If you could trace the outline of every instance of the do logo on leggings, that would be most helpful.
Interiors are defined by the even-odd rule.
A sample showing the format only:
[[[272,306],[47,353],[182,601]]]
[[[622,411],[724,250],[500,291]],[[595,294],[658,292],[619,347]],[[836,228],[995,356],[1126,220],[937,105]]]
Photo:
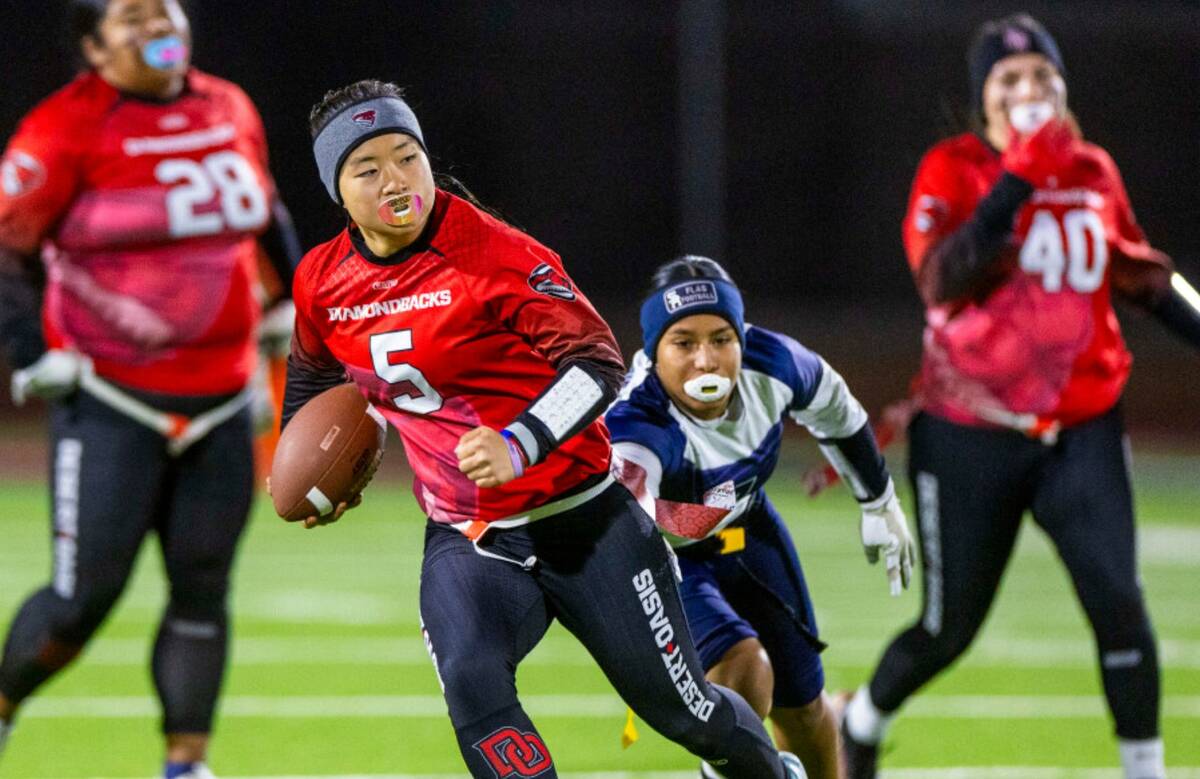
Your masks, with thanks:
[[[512,727],[503,727],[475,743],[474,747],[487,759],[499,779],[510,777],[531,777],[536,776],[552,768],[552,760],[543,742],[535,732],[523,733]]]

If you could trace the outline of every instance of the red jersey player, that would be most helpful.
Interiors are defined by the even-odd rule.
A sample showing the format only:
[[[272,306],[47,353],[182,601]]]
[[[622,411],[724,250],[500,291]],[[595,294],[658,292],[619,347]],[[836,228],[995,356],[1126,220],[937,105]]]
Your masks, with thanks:
[[[1064,69],[1055,41],[1037,21],[1022,14],[984,24],[968,56],[979,130],[938,143],[924,158],[916,174],[903,231],[907,254],[928,312],[918,393],[921,410],[909,425],[910,463],[924,560],[925,600],[921,618],[890,644],[871,681],[847,705],[844,734],[851,779],[875,776],[876,750],[888,721],[904,700],[965,651],[985,617],[1013,548],[1022,514],[1028,509],[1054,542],[1070,573],[1097,640],[1105,691],[1115,722],[1127,779],[1164,779],[1163,752],[1159,731],[1159,684],[1156,648],[1136,570],[1133,511],[1118,401],[1131,364],[1110,302],[1115,292],[1149,309],[1192,344],[1200,346],[1200,315],[1194,291],[1171,268],[1171,260],[1149,246],[1136,222],[1118,170],[1106,151],[1082,140],[1067,108]]]
[[[189,67],[190,34],[187,18],[175,0],[76,0],[69,11],[88,70],[29,112],[9,143],[0,171],[0,330],[13,371],[14,400],[36,395],[52,400],[54,566],[52,583],[29,597],[12,623],[0,669],[0,743],[20,702],[79,652],[121,593],[144,536],[154,529],[162,542],[171,595],[154,649],[153,674],[164,709],[168,776],[207,776],[203,761],[225,661],[227,637],[226,594],[230,564],[250,506],[253,476],[248,384],[256,364],[258,235],[289,238],[290,226],[270,180],[262,121],[247,96],[234,85]],[[292,263],[284,250],[271,251],[283,276],[290,277]]]
[[[424,635],[444,692],[463,758],[474,777],[557,776],[551,755],[516,697],[515,668],[556,617],[582,641],[626,700],[649,724],[735,777],[786,777],[801,771],[794,757],[777,755],[755,713],[735,693],[707,683],[686,627],[668,551],[632,496],[609,475],[610,443],[600,415],[615,395],[624,367],[609,328],[570,280],[557,254],[463,198],[435,186],[418,121],[393,84],[365,80],[329,93],[310,115],[315,157],[328,194],[350,215],[350,227],[306,255],[295,276],[296,328],[285,396],[284,423],[303,402],[324,388],[350,378],[399,431],[414,475],[415,497],[428,518],[419,595]],[[307,518],[307,527],[336,520],[347,507],[343,503],[326,516]]]

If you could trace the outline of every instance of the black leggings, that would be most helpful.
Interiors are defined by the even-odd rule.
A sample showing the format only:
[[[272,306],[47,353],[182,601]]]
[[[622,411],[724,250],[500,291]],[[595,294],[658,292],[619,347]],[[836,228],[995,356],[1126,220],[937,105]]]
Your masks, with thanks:
[[[516,563],[481,556],[457,530],[430,522],[427,529],[420,592],[421,617],[426,641],[442,686],[461,751],[473,777],[558,776],[550,753],[517,699],[515,669],[556,618],[583,643],[623,699],[655,730],[713,764],[726,776],[765,779],[784,777],[783,768],[760,720],[746,702],[727,689],[708,683],[688,631],[677,590],[672,558],[653,523],[623,487],[615,485],[578,508],[524,526],[489,534],[482,548]]]
[[[1106,695],[1120,738],[1146,739],[1158,735],[1159,677],[1155,640],[1137,575],[1133,507],[1119,409],[1062,432],[1056,444],[1048,446],[1015,432],[965,427],[923,413],[913,421],[910,432],[910,470],[923,555],[924,598],[921,618],[891,642],[870,684],[871,699],[884,711],[892,711],[968,648],[988,612],[1013,549],[1022,517],[1027,508],[1052,541],[1067,568],[1096,639]]]
[[[80,393],[54,407],[51,416],[51,470],[53,574],[50,584],[29,596],[10,625],[0,668],[0,694],[18,704],[73,658],[101,624],[123,590],[145,536],[155,530],[162,550],[171,593],[156,640],[152,662],[154,681],[163,706],[163,730],[168,733],[208,733],[225,666],[227,638],[226,597],[234,552],[250,508],[253,484],[252,428],[249,413],[245,409],[174,459],[166,454],[164,437],[110,409],[86,394]],[[182,410],[197,411],[213,402],[196,399],[195,410],[181,397]]]

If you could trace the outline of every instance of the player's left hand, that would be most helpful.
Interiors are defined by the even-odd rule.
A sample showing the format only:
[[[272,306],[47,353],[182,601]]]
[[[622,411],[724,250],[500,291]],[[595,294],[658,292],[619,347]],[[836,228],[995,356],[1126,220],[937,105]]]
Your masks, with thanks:
[[[864,549],[869,563],[875,564],[883,554],[892,597],[897,596],[910,585],[915,548],[904,513],[890,485],[888,494],[876,504],[868,504],[863,507],[860,529]]]
[[[259,324],[258,333],[258,339],[261,352],[267,356],[276,357],[286,356],[290,348],[290,343],[294,327],[295,315],[295,307],[293,301],[289,299],[282,299],[265,311]]]
[[[13,372],[11,378],[11,395],[14,405],[22,406],[29,397],[38,397],[47,400],[57,400],[67,396],[76,390],[84,373],[91,370],[90,358],[80,353],[66,349],[51,349],[43,354],[38,360],[26,367]]]
[[[501,433],[487,426],[480,426],[466,433],[459,441],[455,449],[459,470],[481,487],[496,487],[512,480],[516,476],[509,450],[508,445]]]

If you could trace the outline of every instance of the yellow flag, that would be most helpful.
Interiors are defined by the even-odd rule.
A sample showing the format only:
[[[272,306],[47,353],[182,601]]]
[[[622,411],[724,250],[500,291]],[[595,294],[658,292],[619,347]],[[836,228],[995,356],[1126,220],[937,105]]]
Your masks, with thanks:
[[[635,725],[635,716],[632,708],[627,708],[627,719],[621,735],[621,741],[623,748],[628,748],[638,740],[639,735]]]

